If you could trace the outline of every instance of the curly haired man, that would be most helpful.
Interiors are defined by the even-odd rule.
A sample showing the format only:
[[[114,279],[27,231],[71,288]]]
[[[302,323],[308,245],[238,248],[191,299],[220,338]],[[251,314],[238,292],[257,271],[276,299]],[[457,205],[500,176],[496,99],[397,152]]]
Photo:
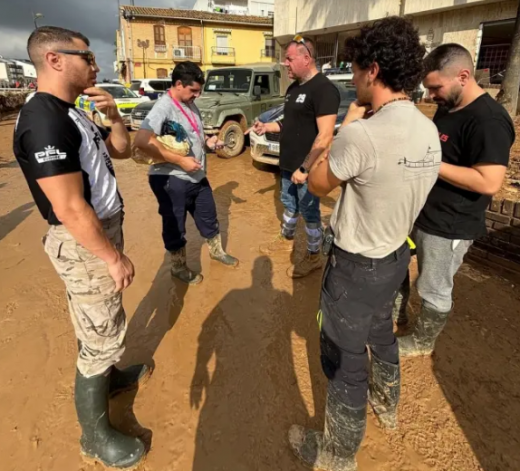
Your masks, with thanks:
[[[412,24],[403,18],[390,17],[363,28],[358,36],[350,38],[346,42],[347,55],[352,62],[358,101],[352,104],[329,154],[315,163],[309,175],[309,190],[321,198],[340,185],[343,189],[330,223],[334,237],[323,279],[319,317],[322,367],[329,381],[328,386],[324,433],[294,425],[289,432],[290,445],[297,456],[309,466],[329,471],[350,471],[356,469],[355,456],[365,433],[367,399],[381,424],[389,428],[396,428],[396,410],[400,392],[400,376],[398,344],[393,333],[392,308],[397,291],[407,272],[410,256],[407,237],[437,178],[441,159],[441,148],[436,127],[410,102],[409,93],[419,84],[425,51]]]

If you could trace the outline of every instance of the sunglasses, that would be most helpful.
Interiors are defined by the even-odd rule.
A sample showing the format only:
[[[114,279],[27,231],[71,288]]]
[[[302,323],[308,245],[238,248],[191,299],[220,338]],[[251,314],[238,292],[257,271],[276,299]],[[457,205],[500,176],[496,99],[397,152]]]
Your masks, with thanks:
[[[310,50],[305,41],[305,39],[303,36],[299,35],[295,35],[293,39],[292,38],[292,42],[303,45],[305,47],[309,54],[312,59],[313,57],[313,55]]]
[[[58,50],[54,52],[70,55],[75,55],[80,56],[86,61],[89,66],[94,66],[96,65],[96,61],[94,53],[92,51],[84,50]]]

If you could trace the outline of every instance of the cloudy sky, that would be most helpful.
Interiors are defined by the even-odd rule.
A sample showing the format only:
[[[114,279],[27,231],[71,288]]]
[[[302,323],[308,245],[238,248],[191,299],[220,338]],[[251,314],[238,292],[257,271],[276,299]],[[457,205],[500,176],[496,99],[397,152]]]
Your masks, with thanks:
[[[34,23],[32,13],[42,13],[45,17],[38,20],[38,25],[53,25],[79,31],[86,35],[91,41],[91,48],[96,54],[100,69],[99,78],[114,78],[113,63],[115,59],[114,50],[115,32],[118,26],[118,0],[0,0],[0,55],[6,58],[27,58],[26,47],[27,40],[34,27]],[[134,5],[173,8],[191,8],[196,0],[135,0]],[[131,0],[120,0],[122,5],[131,4]]]

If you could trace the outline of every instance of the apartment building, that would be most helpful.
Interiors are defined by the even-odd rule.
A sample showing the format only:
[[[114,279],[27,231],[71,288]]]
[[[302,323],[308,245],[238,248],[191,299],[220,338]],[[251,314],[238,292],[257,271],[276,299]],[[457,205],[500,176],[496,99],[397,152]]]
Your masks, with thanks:
[[[253,63],[275,61],[275,50],[273,36],[273,19],[268,16],[261,17],[257,16],[227,14],[188,10],[123,6],[120,10],[120,29],[117,33],[117,68],[122,81],[129,82],[133,79],[167,77],[177,63],[188,60],[198,63],[203,70],[226,66],[235,66]]]
[[[243,15],[262,16],[274,16],[274,0],[197,0],[192,8],[195,10],[214,12],[220,12]]]
[[[315,37],[317,44],[317,55],[322,64],[330,60],[337,63],[341,63],[343,45],[346,38],[356,33],[362,25],[392,15],[408,16],[418,28],[422,39],[427,48],[431,49],[442,43],[456,42],[465,46],[473,55],[477,69],[487,72],[487,80],[491,83],[499,83],[507,62],[519,0],[347,0],[340,2],[333,0],[275,0],[275,11],[274,36],[282,44],[287,43],[296,32]]]

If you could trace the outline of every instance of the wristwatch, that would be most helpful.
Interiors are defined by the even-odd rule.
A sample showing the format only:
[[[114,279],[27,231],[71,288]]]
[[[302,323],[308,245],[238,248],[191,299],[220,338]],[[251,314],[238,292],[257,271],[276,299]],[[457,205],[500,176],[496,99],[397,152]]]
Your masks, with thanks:
[[[303,166],[300,166],[299,171],[304,174],[308,174],[308,170]]]

